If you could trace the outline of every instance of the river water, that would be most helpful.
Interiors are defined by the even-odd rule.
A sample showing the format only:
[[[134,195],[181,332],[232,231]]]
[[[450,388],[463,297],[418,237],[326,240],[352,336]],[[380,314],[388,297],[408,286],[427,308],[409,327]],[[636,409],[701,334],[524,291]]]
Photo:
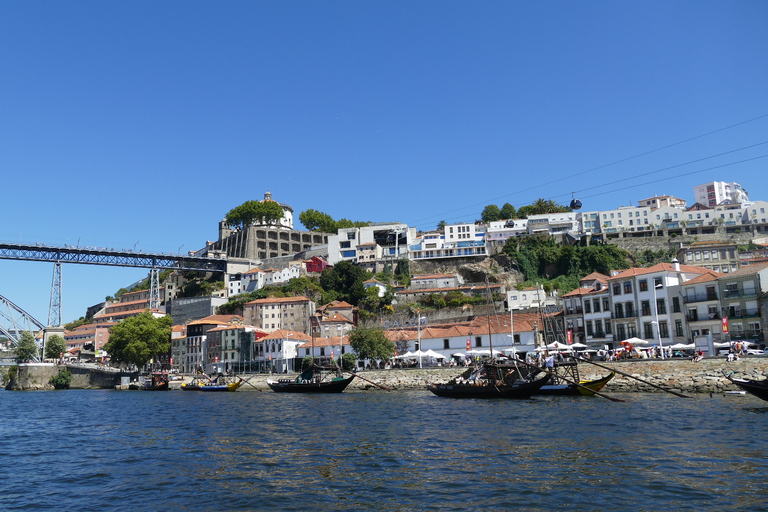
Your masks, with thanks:
[[[543,397],[525,401],[439,399],[424,391],[373,392],[364,391],[322,396],[287,395],[243,390],[233,393],[70,391],[0,392],[3,411],[0,433],[3,461],[0,470],[0,510],[74,510],[91,511],[370,510],[393,511],[466,509],[547,511],[554,510],[768,510],[768,435],[768,403],[749,396],[706,395],[685,399],[663,394],[624,394],[625,404],[597,398]]]

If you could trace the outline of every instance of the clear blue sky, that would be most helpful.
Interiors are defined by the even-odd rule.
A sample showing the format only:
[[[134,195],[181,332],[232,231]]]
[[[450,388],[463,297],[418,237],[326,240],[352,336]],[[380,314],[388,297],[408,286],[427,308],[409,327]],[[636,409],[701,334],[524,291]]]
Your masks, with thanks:
[[[484,1],[385,1],[198,2],[158,1],[0,2],[0,158],[3,180],[1,241],[127,248],[165,252],[196,249],[217,236],[217,222],[232,208],[249,199],[261,199],[267,189],[298,212],[311,208],[351,220],[402,221],[421,229],[432,229],[440,221],[474,221],[487,204],[525,205],[540,197],[566,203],[574,190],[588,210],[616,208],[655,194],[670,194],[692,201],[692,186],[712,180],[737,181],[756,199],[768,199],[768,144],[742,149],[768,140],[768,1]],[[86,307],[147,274],[143,271],[64,264],[63,318],[67,322],[83,315]],[[47,322],[52,264],[0,261],[0,293]]]

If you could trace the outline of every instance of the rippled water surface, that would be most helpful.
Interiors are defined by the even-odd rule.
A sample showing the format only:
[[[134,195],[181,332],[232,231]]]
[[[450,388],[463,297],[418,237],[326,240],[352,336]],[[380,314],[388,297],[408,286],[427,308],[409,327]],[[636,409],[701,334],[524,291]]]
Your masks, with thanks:
[[[543,397],[527,401],[486,401],[441,399],[424,392],[349,392],[339,395],[309,396],[240,391],[236,393],[132,392],[76,390],[52,392],[0,392],[3,414],[0,432],[3,462],[0,472],[0,510],[160,510],[199,511],[254,510],[409,510],[482,508],[488,510],[768,510],[768,435],[768,403],[749,396],[703,396],[685,399],[663,394],[624,394],[625,404],[594,398]]]

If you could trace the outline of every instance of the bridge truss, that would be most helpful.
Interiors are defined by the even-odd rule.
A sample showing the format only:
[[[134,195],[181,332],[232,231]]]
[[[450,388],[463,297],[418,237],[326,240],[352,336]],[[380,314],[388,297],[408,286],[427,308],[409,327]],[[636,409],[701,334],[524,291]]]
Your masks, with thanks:
[[[43,336],[39,334],[45,329],[44,325],[5,297],[0,294],[0,333],[6,337],[11,341],[12,346],[16,346],[20,340],[22,333],[27,331],[33,334],[38,342],[43,344]],[[37,349],[41,349],[40,344]]]
[[[0,259],[88,264],[146,268],[186,270],[218,272],[225,272],[227,260],[223,259],[192,256],[184,256],[180,254],[147,253],[114,249],[66,246],[62,247],[41,245],[0,243]]]

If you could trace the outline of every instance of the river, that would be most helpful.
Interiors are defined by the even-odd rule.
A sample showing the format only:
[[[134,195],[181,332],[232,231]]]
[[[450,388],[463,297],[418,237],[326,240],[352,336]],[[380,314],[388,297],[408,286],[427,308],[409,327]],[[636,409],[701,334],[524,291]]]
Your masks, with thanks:
[[[439,399],[424,391],[351,391],[338,395],[303,396],[241,390],[236,393],[138,392],[98,390],[0,392],[3,413],[0,435],[3,457],[0,481],[0,510],[128,510],[132,511],[361,510],[397,511],[466,509],[551,511],[628,510],[765,510],[768,506],[768,438],[765,434],[768,404],[751,396],[703,395],[685,399],[665,394],[623,394],[624,404],[598,398],[544,397],[523,401]]]

